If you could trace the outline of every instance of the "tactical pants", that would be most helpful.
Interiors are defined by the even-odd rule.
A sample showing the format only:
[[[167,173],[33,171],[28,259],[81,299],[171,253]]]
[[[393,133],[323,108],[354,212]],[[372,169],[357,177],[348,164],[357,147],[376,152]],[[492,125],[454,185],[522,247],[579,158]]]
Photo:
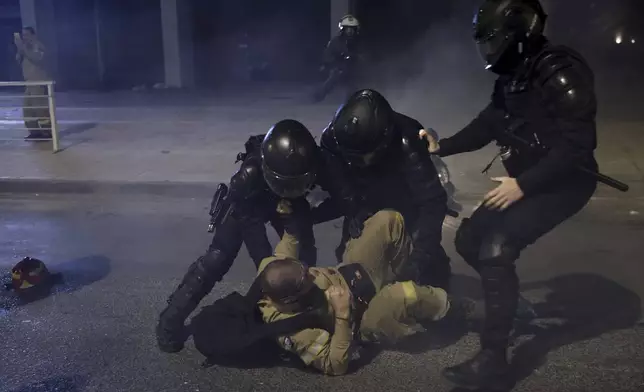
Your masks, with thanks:
[[[550,191],[527,197],[504,211],[494,211],[482,206],[477,209],[469,219],[464,219],[456,234],[455,243],[457,252],[480,274],[486,303],[486,316],[485,325],[481,337],[481,346],[485,349],[506,350],[517,307],[519,291],[519,284],[514,263],[518,258],[522,250],[578,212],[585,206],[594,192],[596,184],[593,180],[575,183]]]
[[[25,92],[25,96],[23,100],[23,114],[25,125],[30,134],[38,136],[47,136],[51,134],[51,122],[48,104],[48,100],[45,96],[47,93],[47,88],[44,86],[27,86]]]
[[[407,262],[412,249],[412,241],[405,228],[404,220],[401,214],[392,210],[382,210],[365,221],[362,236],[349,240],[344,251],[342,264],[358,263],[362,265],[374,283],[377,294],[370,302],[361,319],[360,332],[363,339],[385,341],[392,343],[413,333],[413,328],[417,320],[439,320],[447,313],[449,306],[446,291],[429,286],[420,286],[411,281],[395,282],[397,274],[402,270]]]

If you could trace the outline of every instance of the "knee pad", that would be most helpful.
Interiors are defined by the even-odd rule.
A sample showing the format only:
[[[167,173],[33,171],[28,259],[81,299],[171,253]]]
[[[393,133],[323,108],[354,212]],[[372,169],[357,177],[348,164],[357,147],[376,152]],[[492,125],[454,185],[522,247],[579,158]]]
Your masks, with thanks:
[[[512,264],[519,256],[521,249],[512,240],[509,235],[502,231],[493,231],[484,237],[480,245],[478,257],[481,262],[487,265],[493,265],[504,266],[508,264]]]
[[[210,250],[204,255],[199,258],[195,264],[195,268],[200,270],[210,279],[217,281],[221,280],[228,271],[232,265],[233,260],[229,256],[219,249],[213,249],[215,250]]]
[[[471,223],[469,218],[464,218],[456,233],[454,241],[456,252],[470,265],[477,270],[478,266],[478,261],[480,242],[476,239],[478,237],[472,228]]]
[[[484,287],[488,286],[489,291],[510,290],[513,292],[518,290],[518,282],[516,274],[516,270],[514,262],[518,259],[521,249],[512,242],[508,235],[500,231],[493,231],[483,239],[479,254],[480,262],[480,272]]]

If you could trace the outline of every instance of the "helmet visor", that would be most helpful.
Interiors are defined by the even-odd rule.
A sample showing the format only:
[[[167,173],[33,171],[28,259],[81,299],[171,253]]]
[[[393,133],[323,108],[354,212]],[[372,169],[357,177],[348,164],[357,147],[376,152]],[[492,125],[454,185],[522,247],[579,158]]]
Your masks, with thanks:
[[[511,41],[510,36],[499,31],[497,32],[490,34],[483,38],[477,40],[477,46],[479,54],[486,64],[486,69],[489,69],[495,66],[500,60],[505,52],[509,48]]]
[[[368,153],[363,153],[351,151],[343,151],[342,154],[343,160],[351,166],[359,168],[364,168],[373,165],[376,161],[378,156],[377,151],[372,152]]]
[[[315,172],[309,172],[305,174],[297,176],[283,176],[276,173],[265,166],[264,167],[264,178],[269,188],[276,194],[281,197],[290,199],[300,197],[306,194],[314,185],[316,178]]]

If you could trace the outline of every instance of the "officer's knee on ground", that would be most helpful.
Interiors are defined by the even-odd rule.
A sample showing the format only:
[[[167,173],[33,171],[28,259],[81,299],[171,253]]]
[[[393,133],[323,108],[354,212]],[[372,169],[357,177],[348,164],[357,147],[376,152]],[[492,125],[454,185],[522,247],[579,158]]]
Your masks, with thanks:
[[[478,269],[478,256],[480,247],[480,243],[476,238],[476,234],[472,228],[470,220],[466,217],[462,222],[457,231],[455,237],[455,248],[458,254],[471,266],[475,269]]]

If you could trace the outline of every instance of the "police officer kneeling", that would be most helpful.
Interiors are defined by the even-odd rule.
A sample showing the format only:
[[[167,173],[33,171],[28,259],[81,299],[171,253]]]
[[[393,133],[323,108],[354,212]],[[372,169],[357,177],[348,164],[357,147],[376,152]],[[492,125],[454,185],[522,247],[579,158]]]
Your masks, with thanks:
[[[321,183],[319,172],[322,165],[315,139],[304,125],[294,120],[285,119],[275,124],[266,135],[252,136],[246,144],[246,153],[240,168],[230,180],[230,190],[225,197],[222,208],[227,211],[218,224],[208,251],[190,266],[181,283],[172,294],[165,309],[161,312],[156,330],[158,345],[162,351],[172,353],[182,350],[189,331],[184,326],[185,321],[197,307],[201,301],[230,270],[243,244],[245,244],[249,254],[256,266],[264,259],[272,254],[273,249],[268,239],[265,222],[270,222],[280,236],[284,230],[283,223],[275,210],[281,198],[293,199],[297,217],[289,219],[290,231],[299,233],[302,259],[309,264],[316,264],[316,250],[312,224],[308,215],[309,204],[303,199],[309,189]],[[307,210],[298,210],[301,204]],[[303,203],[298,203],[296,199],[302,199]]]
[[[411,241],[405,229],[403,217],[397,212],[389,210],[381,210],[365,221],[363,235],[348,242],[343,257],[343,262],[336,267],[320,268],[308,268],[298,260],[298,238],[287,231],[275,249],[275,256],[266,258],[259,267],[259,280],[264,297],[258,303],[264,322],[269,323],[289,318],[301,313],[315,309],[321,313],[321,328],[306,329],[291,335],[278,338],[278,344],[286,350],[298,356],[304,363],[329,375],[341,375],[347,372],[351,351],[358,342],[386,342],[391,343],[414,333],[416,320],[441,320],[451,307],[447,294],[443,289],[427,286],[420,286],[411,281],[395,282],[398,273],[403,269],[411,251]]]

